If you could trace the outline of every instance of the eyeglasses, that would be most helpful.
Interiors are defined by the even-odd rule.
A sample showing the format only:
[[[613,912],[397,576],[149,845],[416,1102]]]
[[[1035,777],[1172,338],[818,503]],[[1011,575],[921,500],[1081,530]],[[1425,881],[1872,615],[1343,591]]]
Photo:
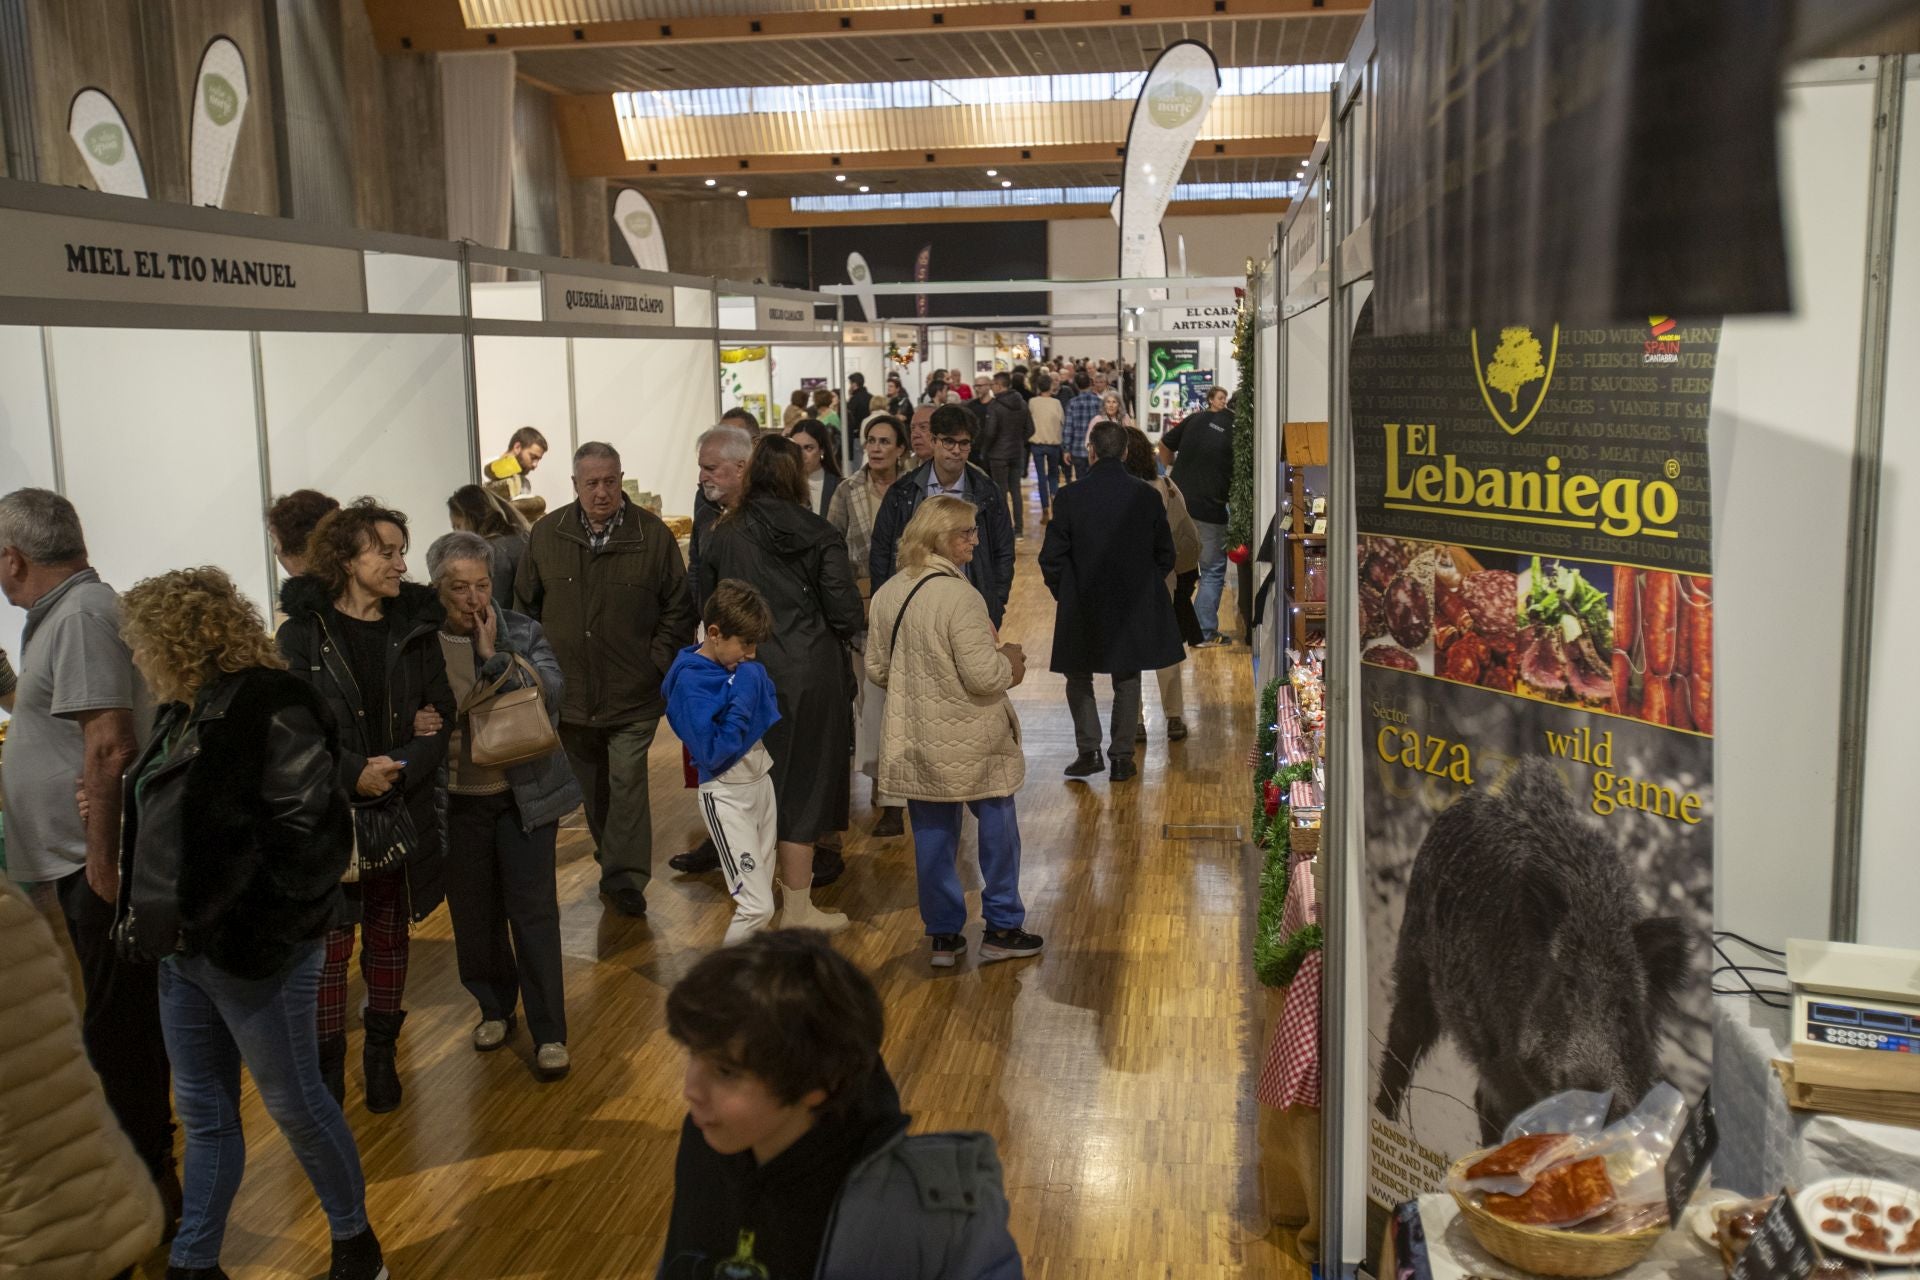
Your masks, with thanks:
[[[962,451],[970,449],[972,442],[971,437],[959,437],[948,435],[935,436],[935,441],[942,446],[951,449]]]

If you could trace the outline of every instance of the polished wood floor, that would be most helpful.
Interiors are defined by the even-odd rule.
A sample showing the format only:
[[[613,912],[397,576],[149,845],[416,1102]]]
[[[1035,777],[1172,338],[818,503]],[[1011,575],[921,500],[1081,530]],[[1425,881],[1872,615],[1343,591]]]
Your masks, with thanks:
[[[1250,963],[1254,880],[1237,840],[1168,838],[1166,824],[1245,825],[1249,793],[1244,759],[1251,737],[1249,653],[1243,646],[1197,653],[1184,671],[1190,738],[1168,746],[1151,677],[1145,681],[1151,735],[1136,782],[1064,784],[1059,772],[1074,755],[1061,678],[1045,671],[1054,607],[1035,568],[1037,511],[1030,516],[1004,636],[1024,642],[1034,664],[1014,697],[1024,725],[1029,770],[1020,805],[1028,927],[1048,939],[1042,958],[936,972],[929,967],[916,904],[910,840],[872,841],[865,780],[859,780],[846,877],[818,900],[854,917],[841,945],[877,980],[889,1014],[886,1056],[917,1129],[985,1128],[998,1142],[1027,1275],[1042,1279],[1299,1277],[1305,1272],[1257,1213],[1253,1086],[1262,1006]],[[701,826],[665,724],[652,761],[657,865],[648,920],[635,923],[602,911],[585,831],[563,832],[560,878],[574,1072],[558,1084],[536,1082],[524,1028],[510,1050],[480,1056],[468,1046],[475,1008],[457,981],[445,911],[415,932],[401,1060],[407,1099],[399,1112],[373,1117],[362,1105],[356,1030],[350,1059],[348,1115],[366,1164],[370,1211],[397,1280],[652,1276],[667,1219],[679,1122],[682,1056],[663,1029],[667,988],[723,935],[731,903],[714,878],[675,878],[665,860],[698,837]],[[235,1280],[324,1276],[328,1232],[313,1194],[249,1085],[245,1105],[251,1158],[222,1259]],[[165,1259],[157,1253],[142,1274],[159,1278]]]

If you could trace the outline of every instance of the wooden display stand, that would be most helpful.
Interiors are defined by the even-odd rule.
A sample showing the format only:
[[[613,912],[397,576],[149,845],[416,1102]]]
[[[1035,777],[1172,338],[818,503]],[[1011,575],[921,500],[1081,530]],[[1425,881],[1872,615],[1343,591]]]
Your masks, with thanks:
[[[1298,652],[1307,649],[1310,636],[1325,635],[1327,607],[1324,597],[1318,601],[1302,599],[1309,548],[1319,548],[1323,557],[1327,538],[1312,532],[1313,517],[1305,491],[1301,468],[1328,464],[1328,426],[1327,422],[1285,422],[1283,432],[1291,522],[1284,536],[1288,550],[1285,604],[1288,610],[1290,646]]]

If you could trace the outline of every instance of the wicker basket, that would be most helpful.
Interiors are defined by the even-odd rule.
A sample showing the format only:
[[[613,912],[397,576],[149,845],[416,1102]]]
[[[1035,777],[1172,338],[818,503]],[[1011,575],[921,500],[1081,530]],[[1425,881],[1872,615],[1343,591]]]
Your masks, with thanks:
[[[1660,1224],[1624,1234],[1596,1234],[1519,1224],[1497,1217],[1473,1202],[1472,1198],[1455,1191],[1453,1195],[1462,1217],[1478,1244],[1494,1257],[1527,1273],[1560,1277],[1599,1277],[1611,1275],[1636,1264],[1651,1250],[1668,1228]],[[1449,1188],[1464,1178],[1466,1169],[1489,1153],[1483,1151],[1468,1155],[1455,1164],[1449,1174]]]

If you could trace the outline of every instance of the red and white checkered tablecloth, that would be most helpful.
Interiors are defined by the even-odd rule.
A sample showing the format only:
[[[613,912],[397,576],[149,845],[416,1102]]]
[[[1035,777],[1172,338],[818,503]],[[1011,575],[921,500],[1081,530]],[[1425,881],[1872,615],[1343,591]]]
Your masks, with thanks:
[[[1318,921],[1316,890],[1313,875],[1313,856],[1295,856],[1290,869],[1288,887],[1282,914],[1281,933],[1283,937],[1290,937],[1307,925]]]
[[[1318,1108],[1321,1102],[1321,1076],[1318,1039],[1321,1001],[1322,952],[1317,949],[1307,954],[1288,990],[1282,1015],[1275,1027],[1256,1090],[1258,1102],[1283,1111],[1298,1106]]]

